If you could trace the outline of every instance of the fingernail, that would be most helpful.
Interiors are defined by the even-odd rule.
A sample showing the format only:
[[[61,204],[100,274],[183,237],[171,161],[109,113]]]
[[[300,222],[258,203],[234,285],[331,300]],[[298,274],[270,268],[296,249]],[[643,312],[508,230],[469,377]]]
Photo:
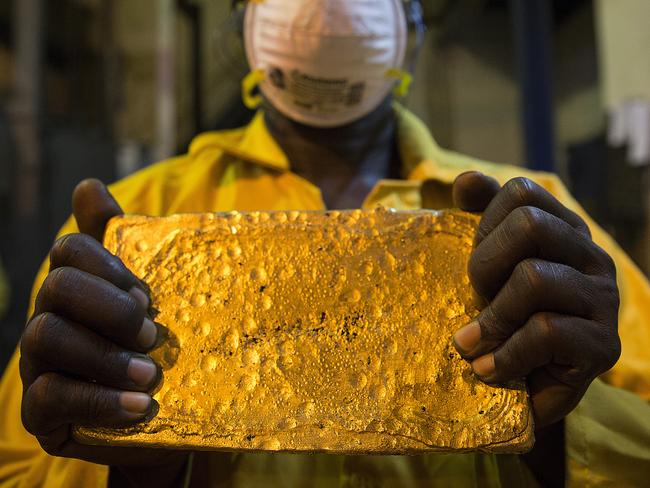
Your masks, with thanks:
[[[150,349],[155,345],[157,338],[158,331],[156,326],[153,321],[148,318],[145,318],[142,325],[141,329],[136,339],[138,344],[144,349]]]
[[[149,310],[150,300],[147,295],[144,291],[137,287],[134,287],[129,290],[129,293],[141,303],[145,310]]]
[[[479,322],[474,321],[457,331],[453,338],[456,348],[462,353],[469,353],[477,346],[481,338],[481,332]]]
[[[157,369],[155,364],[147,358],[133,357],[135,358],[130,359],[127,369],[127,374],[130,380],[135,384],[142,387],[150,386],[154,380],[157,374]]]
[[[142,415],[147,413],[151,406],[151,397],[145,393],[133,392],[123,392],[120,396],[120,404],[123,410],[131,414],[138,415]]]
[[[485,378],[490,377],[494,373],[495,369],[494,354],[487,354],[477,359],[471,363],[472,368],[475,374],[480,377]]]

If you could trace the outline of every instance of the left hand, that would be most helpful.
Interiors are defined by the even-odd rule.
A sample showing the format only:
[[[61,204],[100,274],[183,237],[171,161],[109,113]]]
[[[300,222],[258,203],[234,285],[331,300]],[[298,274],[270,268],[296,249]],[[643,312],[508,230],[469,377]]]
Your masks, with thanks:
[[[474,289],[489,303],[473,322],[459,330],[453,338],[460,355],[472,363],[473,371],[486,383],[500,383],[526,376],[537,428],[545,427],[562,419],[575,408],[594,378],[611,368],[620,356],[621,346],[617,331],[619,299],[614,262],[608,254],[592,241],[590,232],[585,222],[540,186],[525,178],[515,178],[501,188],[495,180],[475,171],[458,176],[453,188],[455,204],[463,210],[483,213],[469,264],[469,276]]]

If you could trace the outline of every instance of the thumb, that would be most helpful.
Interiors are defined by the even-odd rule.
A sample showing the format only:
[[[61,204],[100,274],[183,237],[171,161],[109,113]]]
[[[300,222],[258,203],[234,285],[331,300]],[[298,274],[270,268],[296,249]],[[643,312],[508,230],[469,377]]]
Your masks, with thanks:
[[[101,243],[103,239],[105,227],[108,222],[112,217],[123,214],[123,212],[119,205],[102,182],[96,179],[86,179],[79,183],[73,192],[72,201],[73,213],[78,225],[80,232],[91,236]]]
[[[463,210],[471,212],[483,212],[499,191],[500,187],[499,183],[493,178],[476,171],[471,171],[463,173],[457,177],[453,185],[453,197],[455,206]]]

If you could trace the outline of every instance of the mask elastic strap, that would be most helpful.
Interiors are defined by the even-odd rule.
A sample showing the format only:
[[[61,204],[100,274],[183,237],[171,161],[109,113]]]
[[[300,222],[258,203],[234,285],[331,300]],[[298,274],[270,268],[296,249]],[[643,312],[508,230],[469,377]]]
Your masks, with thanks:
[[[244,105],[248,108],[253,110],[258,108],[262,103],[262,96],[259,94],[253,94],[253,92],[258,86],[262,82],[266,79],[266,75],[264,71],[260,69],[250,72],[242,81],[242,98]]]
[[[410,87],[413,81],[413,76],[409,72],[399,69],[393,68],[386,71],[386,76],[390,78],[394,78],[398,80],[398,84],[396,85],[393,91],[396,96],[401,97],[405,97],[409,94]]]

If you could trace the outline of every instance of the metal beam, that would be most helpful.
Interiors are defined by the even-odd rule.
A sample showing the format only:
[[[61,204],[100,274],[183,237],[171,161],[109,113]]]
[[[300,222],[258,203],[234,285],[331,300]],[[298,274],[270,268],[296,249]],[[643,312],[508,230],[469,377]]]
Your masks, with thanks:
[[[511,0],[521,97],[522,116],[525,136],[526,165],[534,170],[555,171],[555,145],[552,82],[553,77],[552,44],[552,3],[548,0]]]

